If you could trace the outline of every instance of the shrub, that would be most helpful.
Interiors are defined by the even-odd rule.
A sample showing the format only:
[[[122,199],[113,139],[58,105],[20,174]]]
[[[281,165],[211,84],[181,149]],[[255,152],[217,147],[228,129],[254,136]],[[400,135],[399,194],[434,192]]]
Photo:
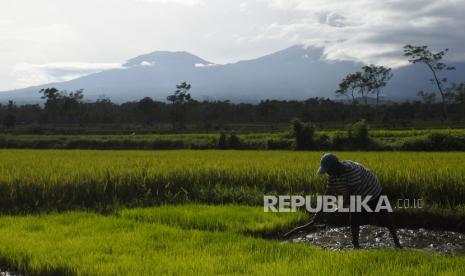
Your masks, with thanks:
[[[360,142],[367,142],[369,139],[368,126],[365,119],[363,119],[349,126],[348,130],[348,134],[349,138],[355,141]]]
[[[220,136],[218,140],[218,148],[221,149],[227,149],[228,147],[228,145],[227,136],[225,132],[221,132]]]
[[[369,128],[367,123],[365,119],[363,119],[351,125],[349,125],[347,129],[348,133],[348,137],[353,146],[357,148],[364,148],[368,147],[371,143],[371,140],[369,136]]]
[[[311,149],[314,145],[314,138],[315,130],[314,126],[309,123],[304,123],[297,119],[295,119],[291,121],[292,129],[293,136],[295,140],[295,149],[300,150],[307,150]]]
[[[239,149],[241,147],[241,143],[240,138],[236,135],[234,131],[230,133],[229,140],[229,148],[234,149]]]
[[[233,132],[230,133],[229,136],[224,132],[222,132],[218,140],[218,148],[221,149],[240,149],[242,145],[242,143],[239,137]]]
[[[318,146],[318,148],[324,149],[328,149],[330,146],[330,137],[328,135],[324,134],[323,134],[319,136],[316,142]]]
[[[345,133],[341,132],[336,132],[333,137],[332,139],[332,143],[331,148],[336,150],[340,150],[345,149],[349,146],[350,142],[349,139]]]

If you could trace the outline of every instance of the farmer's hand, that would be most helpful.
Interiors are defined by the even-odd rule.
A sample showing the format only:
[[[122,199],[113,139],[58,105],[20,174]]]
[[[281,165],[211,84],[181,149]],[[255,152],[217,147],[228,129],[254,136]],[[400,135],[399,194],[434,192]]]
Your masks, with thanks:
[[[322,213],[320,210],[319,212],[315,213],[312,219],[313,222],[317,222],[317,220],[319,220],[321,216],[321,212]]]

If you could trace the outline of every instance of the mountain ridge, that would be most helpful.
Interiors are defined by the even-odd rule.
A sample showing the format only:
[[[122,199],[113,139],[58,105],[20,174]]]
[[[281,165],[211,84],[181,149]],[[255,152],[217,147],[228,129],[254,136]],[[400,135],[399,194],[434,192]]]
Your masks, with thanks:
[[[230,100],[234,102],[256,102],[266,99],[289,100],[302,100],[315,97],[335,98],[335,91],[342,78],[349,73],[360,70],[363,64],[358,62],[333,60],[329,61],[324,58],[323,48],[300,45],[295,45],[282,50],[253,59],[243,60],[234,63],[216,64],[185,51],[157,51],[137,56],[126,61],[121,68],[105,70],[67,81],[29,87],[0,93],[0,101],[13,100],[20,102],[40,102],[38,90],[48,87],[71,91],[84,88],[85,99],[94,100],[104,95],[115,102],[133,101],[147,96],[157,100],[165,100],[167,95],[171,94],[178,83],[186,81],[192,84],[191,94],[197,100]],[[435,91],[433,86],[429,81],[430,75],[425,67],[418,64],[393,69],[394,76],[385,89],[386,99],[413,99],[419,90]],[[458,70],[447,73],[451,82],[460,81],[464,73],[465,63],[452,63]]]

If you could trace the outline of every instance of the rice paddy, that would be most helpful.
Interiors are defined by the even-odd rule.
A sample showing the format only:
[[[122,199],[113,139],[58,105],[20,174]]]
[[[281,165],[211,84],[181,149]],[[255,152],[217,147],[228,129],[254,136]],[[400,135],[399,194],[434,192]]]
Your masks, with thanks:
[[[462,276],[465,272],[465,257],[447,257],[420,251],[385,249],[333,252],[305,244],[282,243],[278,240],[268,239],[308,219],[305,213],[263,213],[263,194],[305,194],[322,193],[326,179],[315,174],[322,152],[261,151],[194,151],[190,150],[162,151],[28,150],[0,150],[0,250],[0,271],[17,271],[29,275],[142,275],[165,274],[191,275],[232,274],[382,274],[426,274],[439,273]],[[431,153],[413,152],[335,152],[341,159],[350,159],[363,164],[377,174],[390,198],[422,198],[426,208],[417,211],[420,218],[438,217],[457,220],[451,224],[459,224],[464,219],[465,193],[465,154],[458,152]]]
[[[28,275],[152,275],[156,274],[197,275],[237,274],[258,275],[293,275],[297,274],[340,275],[366,274],[371,275],[395,275],[406,274],[422,275],[436,273],[459,275],[465,274],[465,257],[448,257],[416,251],[387,249],[334,252],[303,244],[283,243],[271,240],[265,240],[245,233],[282,226],[299,220],[299,215],[263,213],[259,207],[187,205],[183,206],[125,210],[118,214],[107,216],[84,212],[74,212],[38,216],[4,217],[0,218],[0,266],[11,271],[21,271]]]
[[[135,151],[35,150],[0,150],[0,211],[7,213],[28,213],[32,212],[77,209],[96,209],[108,206],[143,206],[170,203],[200,202],[207,203],[236,203],[254,205],[262,204],[264,194],[300,194],[304,195],[322,192],[326,181],[325,177],[316,175],[321,152],[261,151]],[[339,152],[341,159],[350,159],[364,164],[375,173],[381,181],[387,194],[393,198],[422,198],[426,206],[434,205],[445,208],[459,208],[465,204],[465,154],[460,152],[436,153],[372,152]]]

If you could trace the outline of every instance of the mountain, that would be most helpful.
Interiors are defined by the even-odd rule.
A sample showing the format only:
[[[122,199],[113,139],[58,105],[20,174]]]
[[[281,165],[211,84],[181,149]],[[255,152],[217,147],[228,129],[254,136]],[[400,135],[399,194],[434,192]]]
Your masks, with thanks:
[[[186,81],[192,84],[191,94],[197,100],[230,100],[234,102],[256,102],[263,99],[301,100],[313,97],[325,97],[334,98],[334,93],[341,79],[349,73],[359,70],[363,64],[350,61],[329,61],[324,58],[323,49],[298,45],[274,53],[254,59],[227,64],[215,64],[187,52],[176,52],[158,51],[133,58],[124,63],[122,68],[107,70],[64,82],[48,84],[0,93],[0,101],[11,99],[17,102],[39,102],[38,91],[42,88],[51,87],[71,91],[84,88],[85,99],[95,100],[103,94],[116,102],[135,100],[148,96],[156,100],[163,100],[174,91],[176,84]],[[429,82],[430,74],[424,66],[418,64],[403,67],[393,70],[394,76],[384,90],[385,99],[400,99],[415,98],[418,90],[435,91],[433,85]],[[450,82],[464,81],[465,63],[455,63],[457,70],[447,72]]]

